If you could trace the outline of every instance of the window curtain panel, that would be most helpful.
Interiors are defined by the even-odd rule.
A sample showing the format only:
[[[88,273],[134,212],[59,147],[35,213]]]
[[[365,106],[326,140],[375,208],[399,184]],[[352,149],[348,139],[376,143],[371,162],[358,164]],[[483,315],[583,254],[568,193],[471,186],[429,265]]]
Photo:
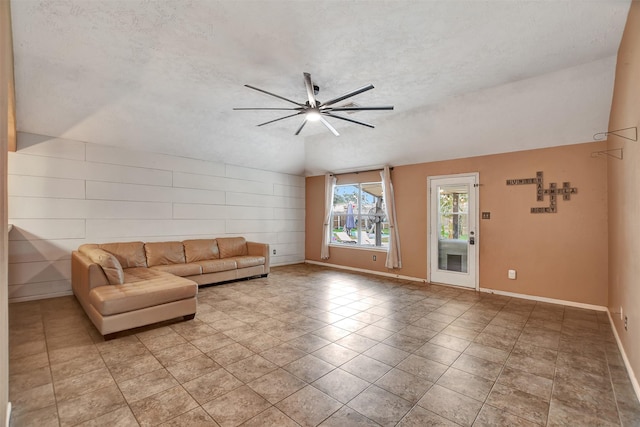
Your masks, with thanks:
[[[397,225],[397,218],[394,197],[394,192],[389,167],[386,165],[381,173],[383,192],[383,196],[385,212],[389,225],[389,242],[385,266],[390,269],[397,269],[402,268],[399,233]]]
[[[336,183],[336,178],[327,173],[325,176],[325,190],[324,213],[323,233],[322,238],[321,255],[321,259],[329,259],[330,256],[329,251],[329,244],[331,241],[331,217],[333,202],[334,187]]]

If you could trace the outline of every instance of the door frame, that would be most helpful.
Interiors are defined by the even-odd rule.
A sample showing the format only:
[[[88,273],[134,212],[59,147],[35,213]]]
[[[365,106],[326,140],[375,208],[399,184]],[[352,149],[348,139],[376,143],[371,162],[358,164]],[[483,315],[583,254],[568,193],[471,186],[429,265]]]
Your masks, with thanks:
[[[427,246],[427,281],[432,284],[432,256],[438,256],[432,252],[431,247],[432,224],[431,211],[431,185],[433,180],[456,178],[473,178],[475,182],[472,189],[470,187],[470,193],[473,192],[475,203],[475,212],[473,216],[475,223],[474,231],[475,237],[475,243],[474,256],[467,258],[470,265],[473,261],[475,269],[474,286],[470,287],[458,285],[446,284],[445,285],[462,288],[479,290],[479,286],[480,266],[479,262],[480,242],[481,242],[479,229],[480,229],[479,189],[479,172],[464,173],[444,175],[436,175],[427,177]]]

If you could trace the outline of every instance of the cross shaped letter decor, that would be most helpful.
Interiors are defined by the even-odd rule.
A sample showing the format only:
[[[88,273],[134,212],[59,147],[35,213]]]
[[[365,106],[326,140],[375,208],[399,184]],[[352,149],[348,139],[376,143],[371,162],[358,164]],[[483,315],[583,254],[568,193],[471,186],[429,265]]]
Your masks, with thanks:
[[[537,201],[544,201],[544,195],[549,195],[550,201],[550,207],[531,207],[531,213],[557,213],[557,196],[562,195],[563,200],[569,201],[571,197],[571,194],[577,194],[577,188],[571,187],[569,182],[563,182],[562,188],[558,188],[556,183],[550,183],[547,189],[543,188],[543,171],[538,171],[535,178],[517,179],[510,179],[506,181],[506,185],[515,185],[536,184]]]

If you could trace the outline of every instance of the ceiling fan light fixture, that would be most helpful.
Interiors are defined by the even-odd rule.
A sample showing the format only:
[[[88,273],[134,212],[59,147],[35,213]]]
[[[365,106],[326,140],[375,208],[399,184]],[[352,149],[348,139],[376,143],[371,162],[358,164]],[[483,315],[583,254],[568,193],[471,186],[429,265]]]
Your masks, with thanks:
[[[305,116],[306,118],[306,120],[310,121],[315,122],[320,120],[321,116],[320,112],[316,109],[309,109]]]
[[[366,107],[360,106],[352,102],[344,105],[335,105],[347,99],[365,92],[374,88],[374,86],[370,84],[324,102],[318,101],[316,97],[320,88],[312,82],[310,73],[305,72],[303,75],[308,99],[303,102],[297,102],[287,98],[265,90],[246,84],[244,86],[295,105],[295,107],[284,108],[280,107],[272,107],[234,108],[234,110],[255,110],[288,111],[292,112],[291,114],[264,122],[257,125],[259,127],[289,118],[303,115],[304,119],[294,135],[299,135],[305,124],[309,121],[315,122],[319,121],[336,136],[340,136],[338,132],[329,122],[326,118],[338,119],[371,128],[375,128],[373,125],[334,113],[344,112],[348,114],[358,111],[372,111],[393,110],[394,106],[382,106]]]

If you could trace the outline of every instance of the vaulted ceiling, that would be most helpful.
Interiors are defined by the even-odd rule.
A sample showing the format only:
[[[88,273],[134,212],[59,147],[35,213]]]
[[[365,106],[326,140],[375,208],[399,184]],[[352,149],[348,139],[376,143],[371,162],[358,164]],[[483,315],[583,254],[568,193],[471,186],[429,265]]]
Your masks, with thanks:
[[[593,134],[607,129],[618,47],[629,8],[629,0],[573,1],[320,1],[108,0],[12,0],[18,131],[222,162],[293,174],[316,174],[447,159],[591,141]],[[302,72],[309,72],[320,89],[317,99],[326,100],[370,83],[377,88],[350,99],[360,105],[395,105],[394,112],[358,112],[349,117],[376,125],[375,130],[342,121],[331,122],[342,135],[336,138],[320,123],[307,124],[300,136],[293,136],[302,119],[295,117],[261,127],[255,125],[282,116],[279,112],[232,111],[234,107],[290,107],[288,103],[243,87],[250,84],[300,102],[306,101]]]

